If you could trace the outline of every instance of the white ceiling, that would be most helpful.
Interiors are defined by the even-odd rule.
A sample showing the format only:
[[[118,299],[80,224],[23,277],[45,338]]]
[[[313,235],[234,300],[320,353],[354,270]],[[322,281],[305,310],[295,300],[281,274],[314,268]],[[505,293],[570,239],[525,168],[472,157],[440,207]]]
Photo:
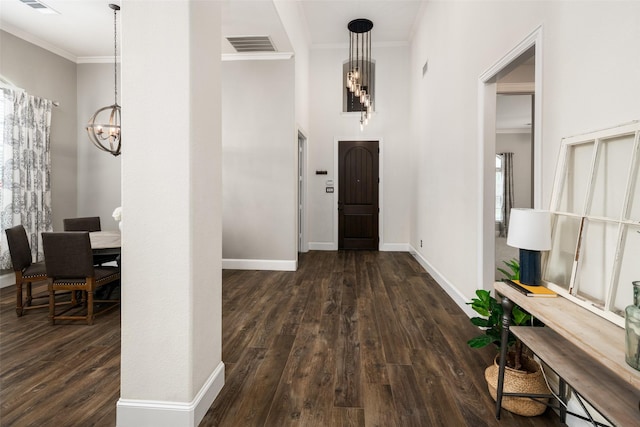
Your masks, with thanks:
[[[113,11],[108,7],[109,3],[121,4],[121,0],[41,0],[60,14],[44,15],[16,0],[0,0],[0,28],[76,62],[98,62],[113,56]],[[420,0],[297,0],[305,17],[312,45],[324,45],[347,44],[347,23],[354,18],[368,18],[374,22],[372,37],[374,44],[386,42],[406,42],[410,40],[416,20],[425,2]],[[268,0],[223,0],[222,15],[222,35],[270,35],[274,44],[279,51],[291,51],[290,45],[272,1]],[[232,52],[230,45],[223,39],[223,54]],[[126,13],[126,3],[119,14]],[[149,1],[149,7],[153,7],[153,2]]]

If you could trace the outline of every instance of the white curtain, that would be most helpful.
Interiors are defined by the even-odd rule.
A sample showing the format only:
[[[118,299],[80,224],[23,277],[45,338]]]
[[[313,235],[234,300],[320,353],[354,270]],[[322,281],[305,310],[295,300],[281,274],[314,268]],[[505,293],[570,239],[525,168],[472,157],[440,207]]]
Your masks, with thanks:
[[[23,91],[2,87],[3,112],[2,145],[0,152],[0,223],[3,231],[0,241],[0,269],[12,268],[4,230],[22,223],[28,235],[34,260],[39,261],[44,259],[40,236],[43,231],[52,231],[50,179],[51,168],[50,155],[50,134],[52,101],[32,96]]]

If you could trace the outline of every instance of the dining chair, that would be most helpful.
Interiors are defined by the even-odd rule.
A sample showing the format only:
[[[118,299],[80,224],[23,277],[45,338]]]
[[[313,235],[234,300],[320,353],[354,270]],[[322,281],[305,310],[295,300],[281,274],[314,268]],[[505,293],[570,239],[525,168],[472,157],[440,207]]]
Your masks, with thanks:
[[[67,218],[63,219],[63,223],[64,231],[89,231],[87,232],[101,231],[101,226],[100,217],[81,217],[77,218]]]
[[[115,307],[119,304],[120,300],[99,300],[94,297],[94,292],[103,286],[120,279],[120,268],[105,266],[95,267],[93,263],[93,256],[88,232],[51,232],[42,234],[46,268],[48,279],[49,301],[49,318],[52,325],[58,320],[85,320],[88,325],[92,325],[95,315],[102,313]],[[56,314],[55,295],[57,291],[84,291],[82,301],[77,301],[76,292],[72,292],[72,306]],[[105,307],[98,312],[94,305],[98,303]],[[72,314],[67,314],[71,309],[75,309]]]
[[[47,276],[44,262],[33,262],[29,241],[25,230],[22,225],[18,225],[5,230],[10,254],[15,275],[16,287],[16,312],[17,316],[23,316],[24,310],[47,307],[49,303],[32,304],[33,300],[40,300],[48,297],[48,293],[40,293],[34,296],[32,293],[32,283],[46,280]],[[26,299],[24,299],[23,292],[23,284],[26,288]]]
[[[92,232],[101,231],[101,224],[100,217],[95,216],[93,217],[89,217],[67,218],[63,219],[63,223],[64,231],[85,231]],[[116,261],[117,255],[106,255],[103,254],[99,255],[94,255],[94,265],[102,265],[109,262]]]

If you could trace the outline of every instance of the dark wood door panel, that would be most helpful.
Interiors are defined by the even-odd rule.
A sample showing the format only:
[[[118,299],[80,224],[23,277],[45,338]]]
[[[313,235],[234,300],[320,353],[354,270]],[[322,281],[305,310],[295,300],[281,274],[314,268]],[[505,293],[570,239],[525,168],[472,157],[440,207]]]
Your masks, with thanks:
[[[379,241],[378,219],[379,207],[378,203],[379,167],[379,146],[378,141],[339,141],[339,148],[338,202],[339,216],[339,249],[362,249],[377,250]]]

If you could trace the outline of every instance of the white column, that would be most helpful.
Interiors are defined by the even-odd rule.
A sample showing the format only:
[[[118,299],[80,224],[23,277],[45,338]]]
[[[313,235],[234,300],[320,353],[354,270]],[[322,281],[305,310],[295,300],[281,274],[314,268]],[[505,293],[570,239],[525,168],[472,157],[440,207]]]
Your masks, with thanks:
[[[220,7],[217,1],[162,1],[128,0],[122,4],[122,121],[123,125],[122,180],[123,228],[121,395],[117,408],[117,426],[197,426],[224,384],[224,365],[221,359],[221,198]]]

